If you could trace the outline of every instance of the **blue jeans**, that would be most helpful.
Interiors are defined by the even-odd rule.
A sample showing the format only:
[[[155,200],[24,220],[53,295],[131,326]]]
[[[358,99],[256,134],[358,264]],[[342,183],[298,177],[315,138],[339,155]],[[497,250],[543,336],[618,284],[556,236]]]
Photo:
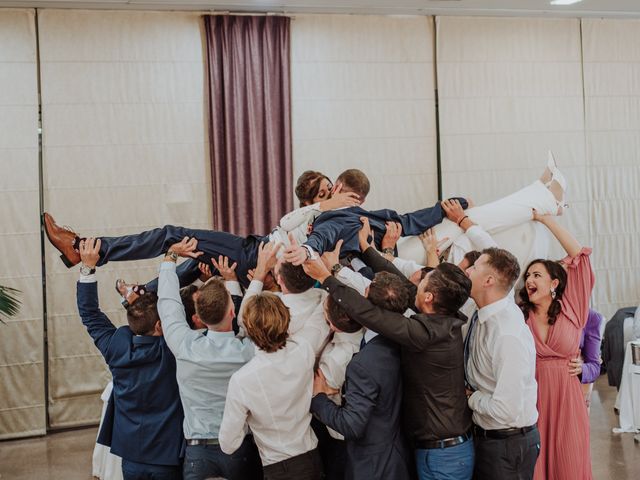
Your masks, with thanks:
[[[146,464],[137,462],[134,462],[123,459],[122,462],[122,470],[124,480],[182,480],[181,466],[167,466]]]
[[[473,439],[469,439],[463,443],[455,446],[446,448],[420,449],[415,449],[415,457],[418,475],[420,480],[463,480],[472,478],[473,472],[475,455]]]
[[[195,445],[186,447],[183,471],[184,480],[202,480],[214,477],[220,477],[231,480],[255,480],[262,479],[261,464],[257,448],[251,436],[247,436],[237,451],[230,456],[222,452],[219,445]]]

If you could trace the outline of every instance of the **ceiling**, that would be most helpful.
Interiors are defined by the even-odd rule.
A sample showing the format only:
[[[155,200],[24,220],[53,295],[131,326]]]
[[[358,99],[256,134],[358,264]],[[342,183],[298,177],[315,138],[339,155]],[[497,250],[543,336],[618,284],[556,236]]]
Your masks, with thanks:
[[[548,0],[253,0],[62,0],[0,0],[0,7],[24,7],[102,9],[167,10],[188,10],[228,12],[316,13],[345,13],[403,15],[491,15],[514,16],[561,16],[584,17],[640,17],[640,0],[586,0],[570,6],[551,6]]]

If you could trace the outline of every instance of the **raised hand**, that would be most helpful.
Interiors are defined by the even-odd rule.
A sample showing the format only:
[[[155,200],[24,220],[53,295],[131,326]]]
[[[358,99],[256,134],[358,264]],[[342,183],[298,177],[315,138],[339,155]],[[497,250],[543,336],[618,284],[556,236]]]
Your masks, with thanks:
[[[95,267],[100,257],[99,255],[101,240],[91,237],[80,241],[80,257],[83,264],[87,267],[91,269]]]
[[[459,201],[455,199],[448,199],[441,202],[441,206],[447,218],[453,222],[459,225],[461,221],[465,216],[465,213]]]
[[[307,260],[308,256],[308,252],[306,248],[299,245],[291,232],[288,236],[290,242],[290,246],[285,249],[283,256],[284,260],[292,264],[297,266],[303,264]]]
[[[342,193],[338,190],[341,188],[341,184],[335,193],[334,192],[331,198],[321,202],[320,206],[320,210],[323,211],[333,210],[345,207],[351,207],[360,205],[360,200],[358,194],[354,192],[346,192]]]
[[[303,269],[307,275],[321,283],[323,283],[325,279],[331,276],[329,269],[328,269],[320,258],[314,259],[309,259],[302,264]]]
[[[360,249],[363,252],[373,245],[373,242],[369,243],[369,238],[373,238],[369,221],[367,217],[362,216],[360,219],[362,226],[358,234]]]
[[[402,234],[402,225],[398,222],[390,222],[386,222],[386,231],[381,242],[381,247],[383,250],[389,248],[394,249],[398,240]]]
[[[282,245],[281,243],[277,243],[269,242],[265,244],[261,242],[258,249],[258,255],[257,264],[254,273],[254,279],[264,282],[267,273],[274,267],[277,262],[277,255]]]
[[[206,282],[208,280],[213,277],[210,266],[207,264],[203,263],[199,263],[198,266],[199,271],[200,270],[201,274],[200,279],[202,282]]]
[[[170,247],[169,251],[175,253],[181,257],[197,258],[203,254],[203,252],[195,250],[197,249],[198,240],[195,238],[184,237],[181,242],[175,244]]]
[[[230,266],[228,257],[220,255],[217,262],[213,257],[211,260],[214,266],[219,272],[222,277],[226,281],[237,281],[237,276],[235,270],[237,266],[237,262],[235,262]]]
[[[325,252],[321,257],[322,261],[327,268],[330,269],[339,262],[340,252],[341,247],[343,243],[343,239],[339,239],[334,250]]]

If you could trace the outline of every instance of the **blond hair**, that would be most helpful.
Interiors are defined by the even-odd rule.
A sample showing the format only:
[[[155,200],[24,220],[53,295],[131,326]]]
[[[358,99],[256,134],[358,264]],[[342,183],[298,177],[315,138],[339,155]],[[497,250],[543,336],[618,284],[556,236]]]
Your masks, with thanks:
[[[286,345],[290,320],[290,314],[288,309],[279,297],[271,293],[264,292],[250,298],[247,302],[243,310],[243,320],[245,328],[249,337],[257,347],[266,352],[271,353],[276,351]]]

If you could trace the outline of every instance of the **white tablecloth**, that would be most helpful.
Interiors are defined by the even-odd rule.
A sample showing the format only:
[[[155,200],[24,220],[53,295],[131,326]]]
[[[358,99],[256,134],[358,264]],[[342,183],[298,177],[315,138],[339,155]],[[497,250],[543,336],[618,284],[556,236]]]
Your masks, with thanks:
[[[109,447],[96,443],[93,454],[93,476],[103,480],[122,480],[123,478],[121,463],[121,457],[111,454]],[[109,382],[101,396],[103,402],[103,406],[100,425],[98,432],[100,431],[109,399],[113,386],[112,382]]]
[[[616,403],[619,413],[620,429],[614,429],[615,432],[640,432],[640,366],[632,364],[632,356],[631,351],[633,343],[640,344],[640,341],[636,341],[627,343],[620,387],[617,398]]]

